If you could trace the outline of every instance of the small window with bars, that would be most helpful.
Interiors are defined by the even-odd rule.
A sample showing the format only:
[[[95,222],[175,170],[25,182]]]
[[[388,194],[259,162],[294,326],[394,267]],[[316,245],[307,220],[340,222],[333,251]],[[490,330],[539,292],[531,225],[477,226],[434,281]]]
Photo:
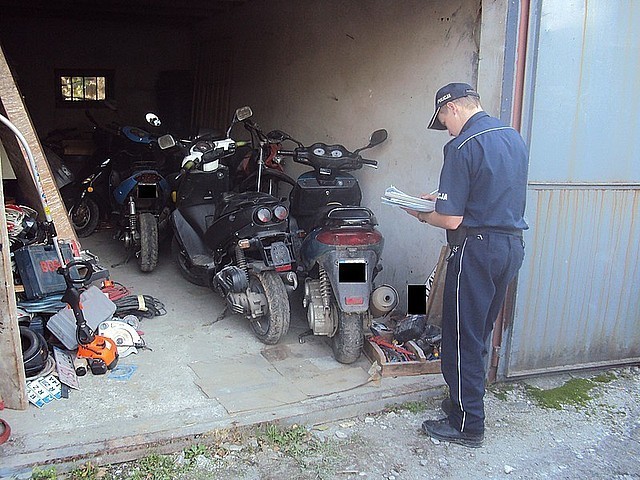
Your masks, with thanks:
[[[85,107],[93,105],[97,106],[101,104],[106,100],[110,100],[112,95],[113,73],[110,71],[60,70],[56,70],[56,97],[58,106],[81,106]]]

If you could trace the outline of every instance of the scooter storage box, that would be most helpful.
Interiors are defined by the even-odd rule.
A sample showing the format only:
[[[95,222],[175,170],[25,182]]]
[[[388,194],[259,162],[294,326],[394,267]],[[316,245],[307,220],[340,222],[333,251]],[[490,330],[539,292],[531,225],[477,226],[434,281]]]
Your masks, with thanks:
[[[357,181],[352,175],[342,173],[337,175],[335,184],[329,185],[321,185],[314,176],[314,172],[308,172],[298,177],[297,184],[292,191],[291,208],[291,213],[294,217],[300,215],[304,216],[316,214],[318,208],[334,202],[344,205],[360,205],[362,194]]]
[[[65,292],[66,284],[63,276],[57,273],[60,263],[57,254],[53,245],[31,245],[19,249],[14,252],[16,266],[24,287],[24,294],[29,300],[42,298],[52,294]],[[70,262],[74,258],[69,244],[61,244],[60,246],[63,257],[66,263]],[[70,271],[73,278],[80,278],[76,267]]]
[[[88,326],[95,332],[102,321],[111,320],[115,312],[116,306],[97,286],[92,286],[81,293],[80,300],[83,307],[83,315]],[[47,323],[47,329],[62,342],[65,347],[69,350],[73,350],[77,348],[76,329],[77,329],[75,317],[71,308],[65,307],[49,319]]]

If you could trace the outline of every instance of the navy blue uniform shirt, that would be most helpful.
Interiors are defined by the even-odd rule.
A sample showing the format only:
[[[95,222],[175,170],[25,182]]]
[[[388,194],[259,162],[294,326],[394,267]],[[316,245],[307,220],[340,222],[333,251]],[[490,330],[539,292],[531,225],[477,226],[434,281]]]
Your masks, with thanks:
[[[439,214],[464,217],[462,225],[468,227],[481,227],[507,229],[527,229],[528,226],[524,219],[526,197],[528,166],[528,155],[527,148],[520,134],[514,129],[505,125],[498,119],[490,116],[485,112],[478,112],[467,121],[458,136],[444,146],[444,164],[441,172],[438,197],[435,209]]]

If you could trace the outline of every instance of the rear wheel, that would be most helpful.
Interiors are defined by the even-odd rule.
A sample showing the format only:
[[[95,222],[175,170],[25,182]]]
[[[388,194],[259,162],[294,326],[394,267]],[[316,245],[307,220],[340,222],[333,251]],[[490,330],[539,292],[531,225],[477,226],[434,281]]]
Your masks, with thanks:
[[[157,265],[158,255],[158,228],[156,219],[154,215],[150,213],[143,213],[138,216],[138,221],[140,233],[140,250],[138,258],[139,269],[143,272],[149,272],[155,269]]]
[[[357,313],[346,313],[336,308],[338,315],[338,328],[336,333],[331,339],[331,344],[335,359],[339,362],[345,364],[349,364],[353,363],[359,358],[362,351],[364,340],[363,318],[361,314]]]
[[[92,234],[97,228],[99,221],[99,208],[96,202],[91,197],[85,197],[76,205],[72,206],[69,213],[71,221],[78,237],[84,238]]]
[[[286,289],[282,280],[275,272],[269,271],[260,273],[251,273],[249,280],[249,287],[252,291],[261,293],[265,295],[267,302],[267,309],[263,316],[251,320],[251,325],[254,332],[258,339],[264,343],[270,345],[276,344],[288,331],[290,323],[290,311],[289,302]]]

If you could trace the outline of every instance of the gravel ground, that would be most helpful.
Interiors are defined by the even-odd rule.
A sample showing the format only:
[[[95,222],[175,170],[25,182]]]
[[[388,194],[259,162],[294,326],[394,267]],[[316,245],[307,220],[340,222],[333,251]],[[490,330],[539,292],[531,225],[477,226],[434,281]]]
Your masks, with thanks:
[[[485,398],[487,421],[484,446],[476,450],[431,439],[421,432],[420,425],[425,418],[441,418],[440,399],[388,407],[383,411],[324,425],[300,426],[262,426],[257,429],[219,432],[197,439],[193,447],[171,457],[173,465],[182,466],[184,471],[162,474],[157,463],[146,476],[139,463],[115,466],[108,470],[110,478],[178,478],[186,480],[223,479],[439,479],[640,479],[640,367],[628,367],[601,372],[556,376],[490,387]],[[564,389],[577,383],[586,390],[571,389],[567,397],[560,395]],[[559,408],[540,406],[543,400]]]

